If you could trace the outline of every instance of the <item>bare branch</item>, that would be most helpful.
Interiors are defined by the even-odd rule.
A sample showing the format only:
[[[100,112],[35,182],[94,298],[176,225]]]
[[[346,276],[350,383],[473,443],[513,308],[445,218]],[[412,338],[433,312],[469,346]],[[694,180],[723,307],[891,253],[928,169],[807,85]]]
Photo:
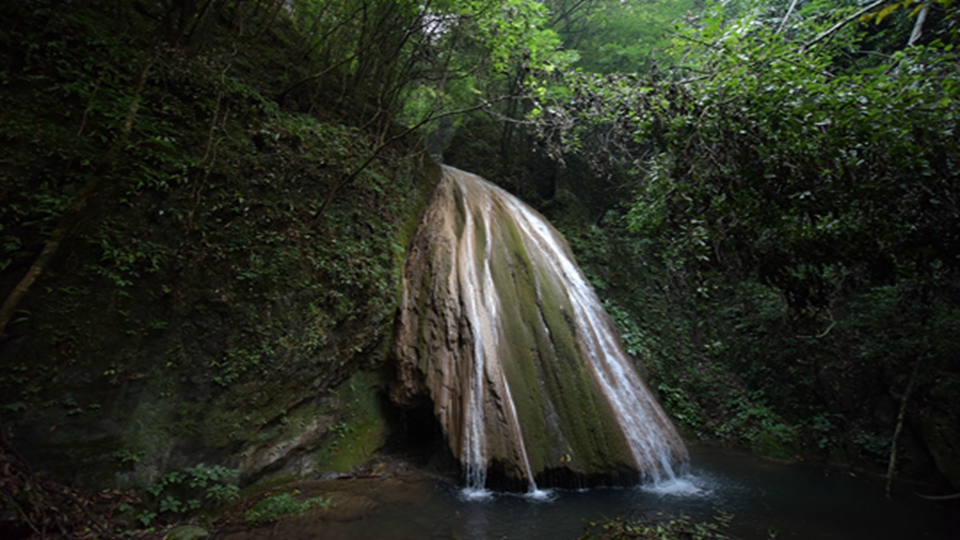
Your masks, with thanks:
[[[891,445],[891,451],[888,466],[886,482],[886,493],[888,497],[890,496],[892,482],[896,466],[898,439],[902,430],[906,410],[909,398],[913,388],[922,358],[922,356],[915,361],[914,366],[903,396]]]
[[[364,161],[351,172],[345,175],[334,184],[317,213],[318,219],[323,216],[338,192],[344,187],[355,180],[359,175],[365,169],[378,157],[380,153],[393,143],[402,139],[429,123],[446,117],[459,115],[487,108],[493,104],[504,100],[512,96],[503,95],[491,100],[484,100],[479,104],[465,108],[427,115],[417,123],[388,139],[381,141]]]
[[[861,9],[845,19],[839,22],[829,29],[823,32],[813,39],[802,46],[800,50],[804,51],[815,44],[832,35],[837,31],[851,22],[859,18],[865,14],[886,2],[886,0],[879,0]]]
[[[922,34],[924,24],[931,4],[928,1],[922,8],[918,15],[910,37],[907,46],[914,46],[921,36]]]
[[[795,7],[798,1],[799,0],[792,0],[791,5],[790,5],[786,14],[782,20],[780,24],[776,33],[778,34],[783,31],[783,30]]]

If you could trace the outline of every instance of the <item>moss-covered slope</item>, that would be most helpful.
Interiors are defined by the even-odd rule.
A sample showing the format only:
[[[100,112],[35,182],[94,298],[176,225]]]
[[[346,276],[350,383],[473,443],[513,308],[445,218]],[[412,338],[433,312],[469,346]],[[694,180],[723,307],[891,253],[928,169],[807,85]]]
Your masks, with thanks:
[[[299,104],[273,102],[278,87],[304,69],[289,52],[281,16],[243,39],[229,11],[208,28],[203,47],[177,47],[157,38],[158,24],[134,2],[37,2],[9,3],[2,8],[0,71],[0,295],[6,296],[27,271],[59,223],[67,227],[55,257],[25,297],[0,346],[0,408],[14,446],[35,466],[94,485],[149,484],[158,474],[204,461],[239,467],[246,481],[289,467],[310,470],[309,452],[338,437],[332,427],[344,420],[342,403],[328,392],[360,368],[377,369],[396,304],[405,230],[429,189],[421,160],[408,151],[387,150],[324,206],[333,186],[355,170],[377,148],[376,138],[332,115],[299,110]],[[92,186],[77,213],[67,211]]]

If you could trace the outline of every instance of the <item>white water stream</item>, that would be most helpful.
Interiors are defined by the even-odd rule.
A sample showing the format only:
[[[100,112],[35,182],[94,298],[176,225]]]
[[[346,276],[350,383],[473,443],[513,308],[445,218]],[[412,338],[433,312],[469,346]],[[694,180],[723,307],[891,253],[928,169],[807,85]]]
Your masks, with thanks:
[[[479,225],[472,212],[466,212],[458,260],[460,269],[461,289],[475,292],[464,296],[467,317],[474,334],[473,377],[470,384],[463,427],[465,443],[461,460],[466,470],[466,490],[473,497],[487,496],[486,483],[487,446],[484,417],[485,380],[493,380],[504,390],[507,420],[514,431],[522,433],[510,389],[501,369],[486,369],[496,365],[498,342],[499,305],[500,299],[496,292],[491,265],[492,252],[491,208],[490,191],[483,189],[472,195],[468,190],[468,186],[462,183],[458,186],[464,199],[473,196],[479,208],[486,210],[480,216]],[[522,463],[531,494],[538,492],[523,440],[520,436],[518,443]],[[479,237],[488,239],[483,246],[483,256],[480,265],[475,258],[477,250],[474,239]],[[475,228],[479,226],[484,229],[480,235]]]
[[[615,326],[574,261],[565,240],[541,215],[512,195],[477,176],[444,166],[439,187],[419,227],[412,260],[405,271],[405,290],[401,330],[400,357],[421,372],[435,404],[435,411],[464,470],[468,494],[477,498],[485,497],[491,463],[500,463],[510,476],[525,481],[532,496],[543,496],[534,478],[546,470],[615,477],[630,469],[655,482],[676,477],[675,464],[687,461],[687,451],[670,421],[648,391],[621,344]]]
[[[675,433],[664,432],[661,426],[671,424],[639,377],[616,334],[609,325],[608,318],[598,298],[573,260],[567,254],[565,243],[541,216],[517,199],[496,187],[490,186],[499,191],[529,239],[528,249],[534,246],[542,252],[552,272],[564,280],[575,314],[581,341],[587,348],[586,356],[593,374],[602,386],[604,396],[609,400],[626,435],[637,466],[656,482],[677,477],[673,467],[674,454],[670,439]]]

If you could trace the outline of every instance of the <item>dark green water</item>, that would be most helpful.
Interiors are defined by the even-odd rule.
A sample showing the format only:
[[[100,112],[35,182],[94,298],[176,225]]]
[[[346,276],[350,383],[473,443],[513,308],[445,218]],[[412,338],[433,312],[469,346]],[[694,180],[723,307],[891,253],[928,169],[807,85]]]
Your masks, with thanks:
[[[577,539],[583,532],[585,521],[631,514],[666,515],[710,518],[723,511],[734,516],[730,532],[743,540],[767,538],[769,529],[777,531],[777,538],[869,540],[931,539],[954,540],[960,538],[960,510],[956,504],[931,503],[905,491],[886,498],[882,483],[852,476],[848,473],[812,465],[788,465],[762,460],[748,455],[713,449],[694,449],[689,473],[676,483],[656,487],[598,488],[580,491],[556,490],[543,501],[520,495],[494,494],[482,499],[467,499],[459,486],[446,479],[421,477],[417,480],[372,482],[353,494],[362,498],[364,509],[351,516],[305,516],[271,531],[272,537],[363,540],[438,539],[488,540],[498,539],[549,540]],[[255,535],[240,535],[233,538],[259,538]]]

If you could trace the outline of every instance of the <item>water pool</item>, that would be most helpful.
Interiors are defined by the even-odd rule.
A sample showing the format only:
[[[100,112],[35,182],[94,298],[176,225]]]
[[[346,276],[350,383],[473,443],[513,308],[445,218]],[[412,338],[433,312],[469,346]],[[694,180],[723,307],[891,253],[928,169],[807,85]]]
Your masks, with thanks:
[[[537,497],[520,494],[468,495],[450,478],[417,474],[309,483],[300,488],[306,493],[331,497],[337,505],[333,510],[319,511],[259,529],[225,532],[215,536],[235,540],[270,538],[344,540],[454,539],[459,540],[559,540],[579,538],[588,521],[625,515],[672,516],[686,515],[696,519],[708,519],[723,511],[734,516],[730,532],[743,540],[768,538],[768,531],[777,531],[777,538],[871,540],[932,539],[954,540],[960,537],[960,510],[957,505],[927,501],[902,488],[888,499],[880,482],[814,464],[782,464],[731,451],[701,448],[692,450],[690,470],[677,482],[624,488],[594,488],[587,490],[555,490]]]

